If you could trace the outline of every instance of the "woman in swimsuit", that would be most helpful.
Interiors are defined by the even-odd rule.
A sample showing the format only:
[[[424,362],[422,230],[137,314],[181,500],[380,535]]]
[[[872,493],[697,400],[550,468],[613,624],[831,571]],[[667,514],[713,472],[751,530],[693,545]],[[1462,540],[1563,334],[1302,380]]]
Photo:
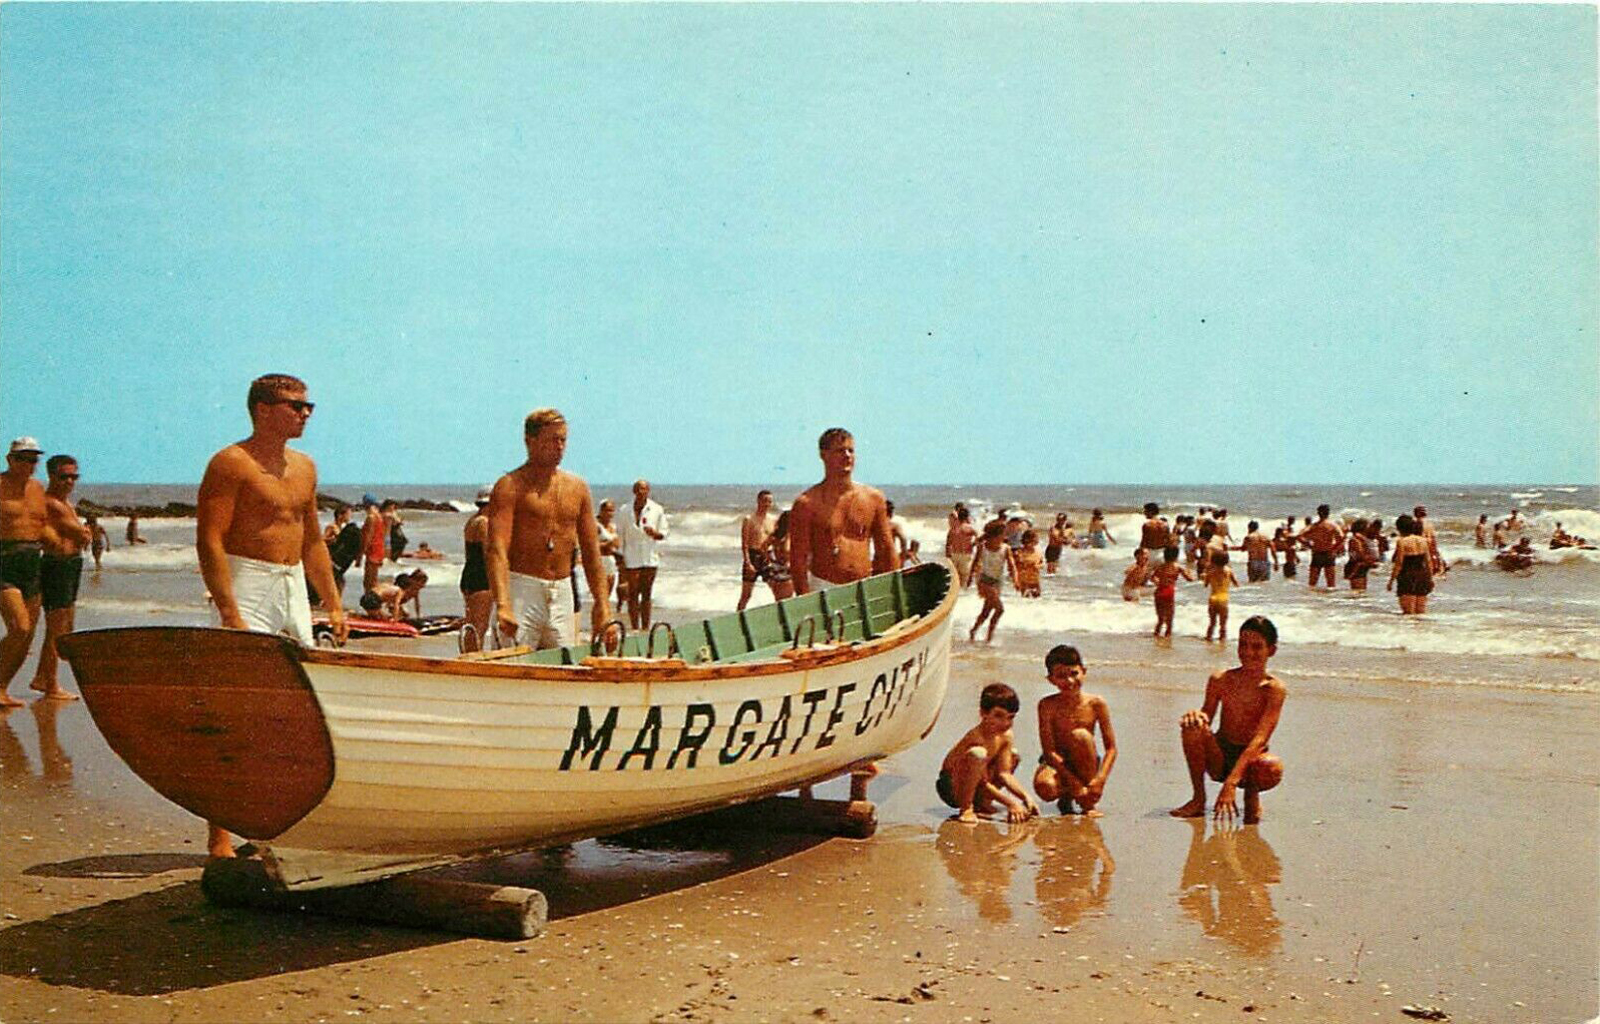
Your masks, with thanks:
[[[1347,557],[1344,574],[1352,591],[1366,591],[1367,579],[1370,568],[1377,563],[1377,555],[1368,535],[1370,524],[1366,519],[1357,519],[1352,525],[1347,541]]]
[[[486,512],[490,496],[489,489],[485,488],[477,495],[477,511],[468,519],[463,529],[465,561],[459,584],[462,595],[466,620],[472,631],[463,633],[462,646],[464,652],[481,650],[488,629],[493,601],[486,568],[485,547],[488,537],[488,518]]]
[[[1395,523],[1401,535],[1395,545],[1387,589],[1397,590],[1400,607],[1404,614],[1425,614],[1427,599],[1433,588],[1429,547],[1418,523],[1410,515],[1401,515]]]
[[[767,567],[766,580],[775,600],[781,600],[794,595],[794,590],[789,561],[789,550],[790,512],[786,510],[779,515],[773,531],[767,540],[764,549]]]
[[[975,641],[977,632],[987,618],[989,624],[987,640],[992,641],[997,624],[1004,611],[1000,585],[1008,575],[1016,582],[1016,567],[1013,552],[1005,542],[1002,525],[997,522],[992,522],[985,527],[982,539],[978,545],[975,571],[969,579],[976,579],[978,592],[985,603],[969,633],[969,641]]]
[[[1102,549],[1106,547],[1108,542],[1115,544],[1115,539],[1110,535],[1101,509],[1096,508],[1092,510],[1091,520],[1089,524],[1089,540],[1091,548]]]

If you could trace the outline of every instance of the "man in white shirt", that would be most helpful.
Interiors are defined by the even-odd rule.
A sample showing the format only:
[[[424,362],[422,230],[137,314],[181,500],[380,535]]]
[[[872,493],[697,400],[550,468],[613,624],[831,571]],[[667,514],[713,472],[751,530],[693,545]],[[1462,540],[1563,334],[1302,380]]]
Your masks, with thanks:
[[[651,625],[651,604],[653,585],[660,562],[658,545],[668,534],[667,517],[661,505],[650,499],[650,483],[640,478],[633,486],[634,500],[629,514],[623,517],[619,530],[625,576],[628,582],[627,600],[630,624],[634,630],[648,630]]]

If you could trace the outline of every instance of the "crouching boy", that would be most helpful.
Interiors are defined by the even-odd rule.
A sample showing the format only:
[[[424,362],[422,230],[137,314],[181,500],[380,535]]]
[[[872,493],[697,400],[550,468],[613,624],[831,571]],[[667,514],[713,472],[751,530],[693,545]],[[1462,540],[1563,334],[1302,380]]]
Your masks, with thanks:
[[[986,686],[980,694],[980,722],[955,744],[944,759],[936,786],[939,797],[957,812],[956,819],[965,823],[975,823],[980,815],[994,814],[996,801],[1005,805],[1008,821],[1021,821],[1038,814],[1038,807],[1012,774],[1020,760],[1015,750],[1012,724],[1020,706],[1016,693],[1008,685],[997,683]]]
[[[1087,670],[1076,648],[1058,644],[1045,656],[1046,677],[1059,691],[1042,699],[1037,709],[1042,753],[1033,781],[1034,790],[1043,801],[1056,801],[1061,814],[1075,813],[1075,807],[1088,816],[1100,816],[1096,806],[1100,801],[1108,777],[1117,758],[1117,747],[1107,705],[1102,697],[1081,692]],[[1093,733],[1098,725],[1105,750],[1104,758],[1100,758]]]
[[[1194,793],[1190,801],[1169,812],[1176,817],[1202,817],[1206,810],[1205,775],[1221,783],[1214,807],[1214,817],[1231,822],[1236,814],[1235,791],[1244,788],[1244,824],[1258,823],[1261,817],[1259,794],[1278,785],[1283,776],[1282,760],[1268,753],[1268,743],[1280,717],[1286,693],[1283,683],[1267,672],[1267,662],[1276,652],[1277,630],[1265,616],[1253,616],[1240,627],[1238,638],[1239,667],[1215,673],[1208,680],[1202,709],[1187,711],[1180,719],[1181,741]],[[1220,710],[1220,723],[1212,730]]]

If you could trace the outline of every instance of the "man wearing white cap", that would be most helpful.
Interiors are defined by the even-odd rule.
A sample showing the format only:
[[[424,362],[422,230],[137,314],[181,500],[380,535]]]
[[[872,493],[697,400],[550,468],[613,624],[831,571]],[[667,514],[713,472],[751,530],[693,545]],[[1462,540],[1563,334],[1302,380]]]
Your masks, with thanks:
[[[34,437],[16,437],[9,447],[5,470],[0,475],[0,614],[5,626],[5,636],[0,641],[0,707],[17,707],[23,704],[5,691],[27,655],[41,609],[40,573],[48,510],[44,488],[33,476],[42,451]]]
[[[253,380],[246,399],[253,429],[249,437],[218,452],[206,466],[197,501],[197,552],[202,574],[221,626],[287,635],[305,645],[313,644],[306,574],[319,595],[338,593],[316,506],[316,468],[310,456],[287,448],[287,441],[301,436],[315,405],[307,400],[305,383],[290,375],[270,374]],[[234,856],[226,832],[212,824],[208,844],[211,856]],[[335,641],[343,642],[347,629],[343,608],[334,600],[326,610]]]
[[[493,597],[489,582],[485,552],[488,539],[489,522],[486,511],[492,496],[492,488],[484,487],[479,490],[476,497],[476,510],[465,524],[463,533],[464,539],[465,561],[459,584],[465,607],[465,618],[473,630],[463,638],[465,650],[478,650],[483,646],[493,604]]]

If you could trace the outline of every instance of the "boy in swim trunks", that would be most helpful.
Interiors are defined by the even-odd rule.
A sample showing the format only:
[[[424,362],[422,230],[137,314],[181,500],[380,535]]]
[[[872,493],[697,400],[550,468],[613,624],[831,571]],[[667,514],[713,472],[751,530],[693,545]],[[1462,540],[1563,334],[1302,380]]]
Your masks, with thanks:
[[[100,570],[102,556],[111,546],[108,533],[100,523],[97,514],[89,513],[85,519],[85,523],[91,534],[90,548],[96,570]]]
[[[1136,602],[1140,595],[1140,589],[1145,583],[1151,572],[1149,561],[1149,550],[1141,547],[1135,550],[1133,564],[1126,570],[1121,591],[1123,599],[1128,602]]]
[[[1175,608],[1175,587],[1177,579],[1181,577],[1193,582],[1195,578],[1186,567],[1178,563],[1178,548],[1170,546],[1163,550],[1163,563],[1152,572],[1152,580],[1155,586],[1154,597],[1156,620],[1153,636],[1162,637],[1164,628],[1166,637],[1170,638]]]
[[[1210,593],[1208,600],[1208,626],[1206,636],[1208,642],[1212,640],[1214,630],[1220,630],[1219,639],[1225,643],[1229,600],[1229,584],[1237,585],[1238,581],[1228,567],[1229,556],[1226,551],[1213,552],[1206,576],[1206,583]]]
[[[1020,596],[1038,598],[1041,593],[1040,571],[1042,564],[1042,557],[1038,547],[1038,534],[1032,529],[1025,531],[1022,537],[1022,547],[1014,554],[1015,564],[1015,582]]]
[[[997,801],[1005,806],[1008,820],[1016,823],[1039,814],[1039,808],[1012,774],[1020,760],[1015,750],[1012,726],[1021,704],[1013,689],[1004,684],[994,682],[984,687],[980,695],[980,719],[977,725],[960,738],[944,758],[935,789],[943,802],[957,811],[956,820],[970,825],[994,813],[994,805]]]
[[[1265,616],[1253,616],[1240,627],[1238,643],[1240,666],[1213,674],[1207,682],[1203,707],[1184,713],[1180,720],[1182,746],[1193,789],[1192,799],[1169,813],[1176,818],[1202,817],[1206,809],[1205,776],[1222,783],[1214,807],[1214,817],[1230,824],[1236,815],[1235,792],[1244,787],[1244,824],[1255,824],[1261,820],[1260,793],[1276,787],[1283,778],[1283,762],[1268,752],[1268,743],[1279,721],[1286,692],[1283,683],[1267,672],[1267,661],[1276,653],[1277,630]]]
[[[1040,700],[1037,710],[1042,752],[1033,781],[1035,792],[1045,801],[1056,801],[1061,814],[1074,813],[1074,802],[1086,816],[1101,816],[1097,807],[1118,752],[1107,705],[1102,697],[1081,692],[1087,670],[1076,648],[1059,644],[1045,656],[1047,679],[1059,691]],[[1097,752],[1094,734],[1098,725],[1105,750],[1103,759]]]
[[[1251,582],[1264,582],[1270,579],[1277,562],[1277,549],[1273,540],[1268,539],[1260,530],[1259,521],[1251,520],[1248,525],[1247,535],[1240,543],[1239,549],[1247,554],[1247,579]]]
[[[1344,544],[1343,530],[1329,519],[1330,505],[1318,505],[1316,521],[1310,524],[1299,536],[1298,541],[1312,550],[1309,581],[1311,588],[1316,587],[1319,574],[1326,572],[1327,588],[1335,588],[1335,567],[1338,554]]]

